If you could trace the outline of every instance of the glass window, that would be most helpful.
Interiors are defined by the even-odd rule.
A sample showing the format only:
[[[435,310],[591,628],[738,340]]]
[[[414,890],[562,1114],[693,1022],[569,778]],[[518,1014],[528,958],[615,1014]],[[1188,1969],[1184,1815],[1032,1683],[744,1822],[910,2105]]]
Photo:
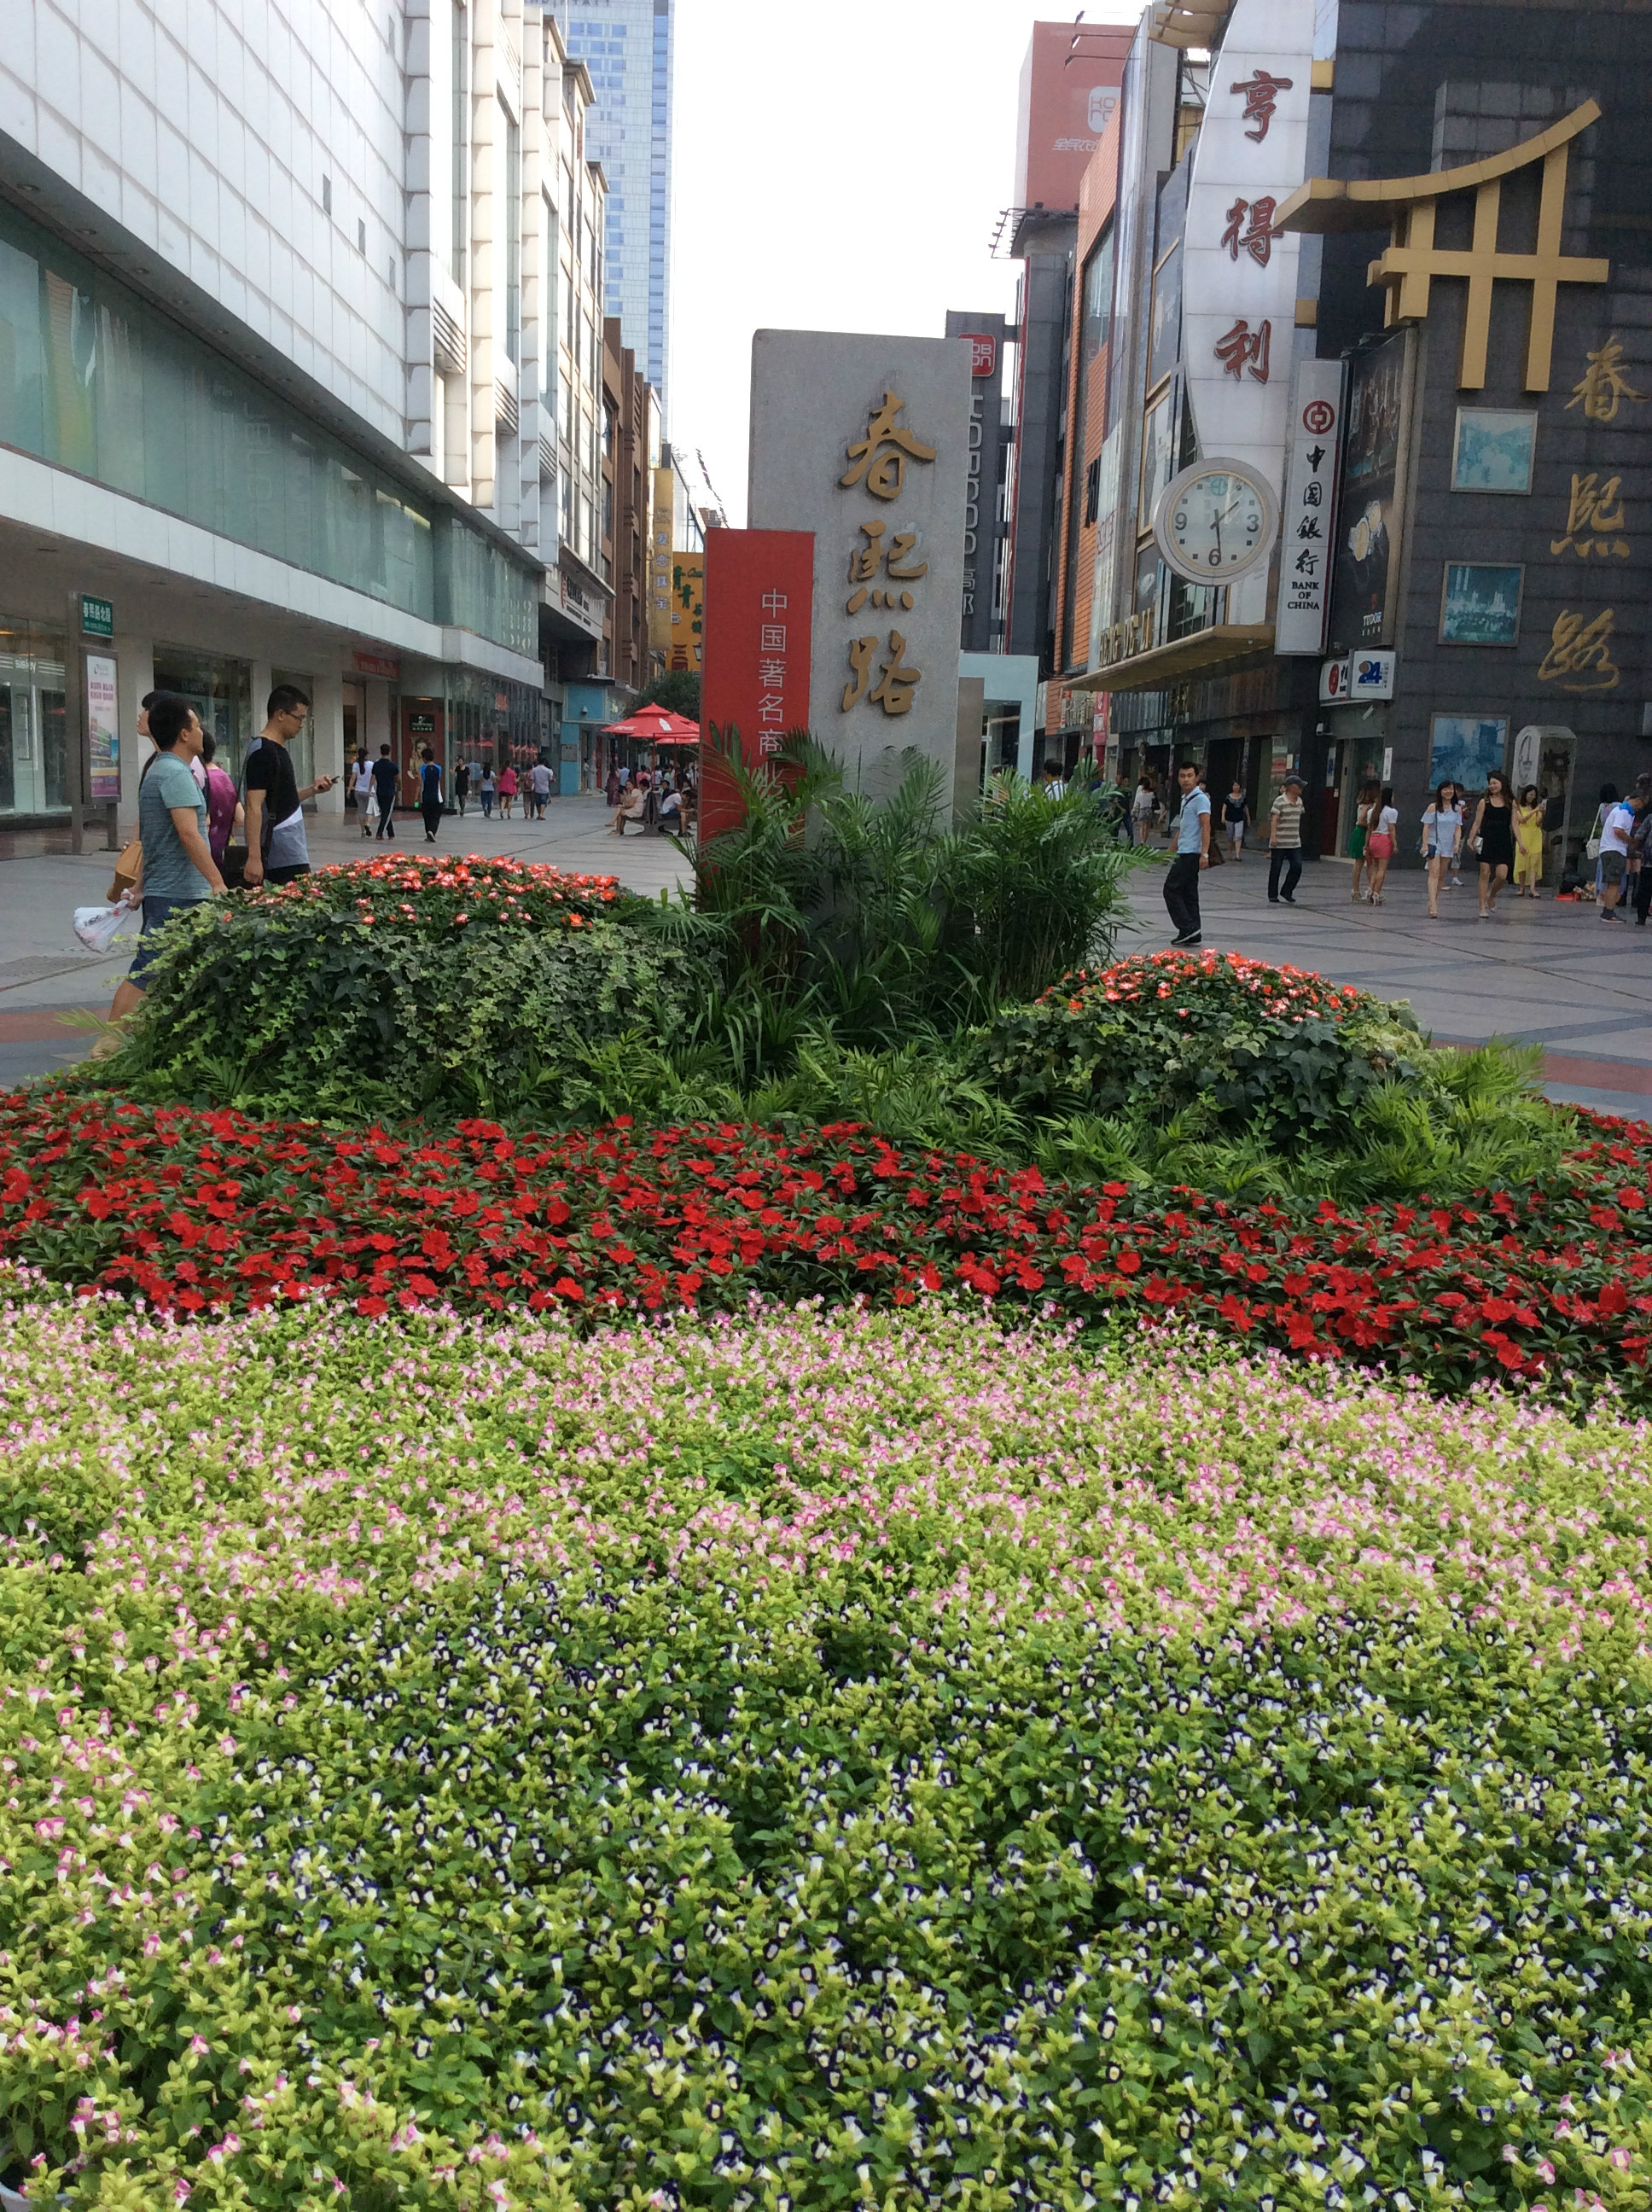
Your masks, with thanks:
[[[478,625],[448,611],[440,579],[456,570],[434,558],[435,518],[414,495],[35,226],[0,203],[0,441],[427,620]],[[490,609],[503,629],[481,632],[512,647],[522,634],[519,606],[534,591],[528,572],[461,519],[443,511],[443,525],[471,540],[462,569],[493,579],[466,606]]]
[[[465,280],[465,246],[469,232],[468,190],[470,64],[468,11],[462,0],[452,0],[452,247],[449,270],[454,283],[462,287]]]
[[[64,632],[0,615],[0,817],[68,814]]]
[[[246,748],[253,732],[250,664],[188,647],[155,643],[154,689],[179,693],[193,705],[203,727],[215,738],[216,761],[238,781],[244,763]]]
[[[1114,265],[1113,231],[1110,226],[1086,263],[1084,276],[1082,363],[1087,370],[1108,341],[1111,324]]]

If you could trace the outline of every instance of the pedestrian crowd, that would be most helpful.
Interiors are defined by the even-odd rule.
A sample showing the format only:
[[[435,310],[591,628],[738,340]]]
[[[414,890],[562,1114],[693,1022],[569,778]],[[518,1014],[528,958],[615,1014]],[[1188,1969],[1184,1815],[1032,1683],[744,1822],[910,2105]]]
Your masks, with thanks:
[[[1499,895],[1512,885],[1515,898],[1540,899],[1548,807],[1535,785],[1516,790],[1500,771],[1491,771],[1479,800],[1452,781],[1441,782],[1421,815],[1419,850],[1424,866],[1428,919],[1441,919],[1441,892],[1461,887],[1465,854],[1473,862],[1478,881],[1479,920],[1495,917]],[[1582,854],[1593,878],[1557,896],[1594,896],[1603,924],[1622,924],[1628,907],[1643,927],[1652,911],[1652,771],[1646,771],[1627,799],[1606,784]],[[1212,864],[1212,803],[1197,766],[1183,762],[1177,772],[1181,807],[1169,823],[1173,848],[1163,893],[1179,948],[1202,942],[1199,878]],[[1349,843],[1352,902],[1383,906],[1389,868],[1400,846],[1400,817],[1392,787],[1370,781],[1359,790]],[[1303,871],[1304,782],[1295,772],[1286,776],[1268,816],[1268,902],[1294,905]],[[1236,781],[1221,808],[1228,860],[1240,861],[1254,823],[1243,785]],[[1154,780],[1144,774],[1127,810],[1125,834],[1134,842],[1148,842],[1163,814]]]

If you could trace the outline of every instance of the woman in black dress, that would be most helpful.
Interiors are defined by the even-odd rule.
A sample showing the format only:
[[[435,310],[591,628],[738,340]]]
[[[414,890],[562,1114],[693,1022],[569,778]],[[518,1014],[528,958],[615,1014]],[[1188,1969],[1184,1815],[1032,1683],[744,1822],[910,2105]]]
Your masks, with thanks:
[[[1479,916],[1484,919],[1493,911],[1497,891],[1510,880],[1515,865],[1514,811],[1507,780],[1500,771],[1491,771],[1488,778],[1488,787],[1477,809],[1471,837],[1479,861]]]

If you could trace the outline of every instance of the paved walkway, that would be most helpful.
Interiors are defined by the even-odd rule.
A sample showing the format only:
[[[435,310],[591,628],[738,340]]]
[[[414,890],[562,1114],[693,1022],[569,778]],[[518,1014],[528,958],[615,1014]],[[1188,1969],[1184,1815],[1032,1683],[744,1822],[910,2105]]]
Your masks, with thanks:
[[[1347,868],[1332,861],[1307,866],[1294,908],[1266,903],[1266,864],[1253,858],[1210,872],[1202,889],[1206,944],[1294,963],[1412,1005],[1421,1024],[1442,1041],[1468,1043],[1498,1036],[1542,1045],[1549,1095],[1617,1113],[1652,1116],[1652,930],[1601,923],[1594,906],[1502,899],[1494,920],[1479,923],[1472,885],[1442,893],[1441,921],[1430,923],[1420,873],[1394,874],[1382,909],[1351,904]],[[14,859],[0,864],[0,1085],[82,1058],[95,1035],[74,1020],[103,1013],[130,961],[130,946],[99,961],[81,951],[70,927],[74,907],[102,901],[111,859],[100,854]],[[633,834],[614,839],[599,799],[553,800],[544,823],[446,818],[436,850],[510,855],[583,872],[617,874],[628,886],[649,896],[689,876],[670,841]],[[1166,945],[1170,934],[1156,875],[1138,878],[1132,902],[1139,929],[1122,950]],[[313,818],[310,848],[317,863],[349,863],[365,850],[351,816]],[[417,816],[398,821],[400,849],[428,852]]]
[[[1390,874],[1382,908],[1351,902],[1350,868],[1333,860],[1306,865],[1294,908],[1266,903],[1266,861],[1253,857],[1207,872],[1200,885],[1205,945],[1296,964],[1389,999],[1409,1000],[1420,1024],[1442,1042],[1476,1044],[1494,1037],[1542,1045],[1548,1094],[1609,1112],[1645,1116],[1652,1109],[1652,929],[1602,922],[1594,905],[1502,896],[1491,920],[1478,920],[1478,896],[1467,872],[1461,889],[1442,890],[1439,921],[1427,919],[1425,885],[1418,870]],[[1158,948],[1172,936],[1157,877],[1145,872],[1133,887],[1133,906],[1141,931],[1123,949]]]

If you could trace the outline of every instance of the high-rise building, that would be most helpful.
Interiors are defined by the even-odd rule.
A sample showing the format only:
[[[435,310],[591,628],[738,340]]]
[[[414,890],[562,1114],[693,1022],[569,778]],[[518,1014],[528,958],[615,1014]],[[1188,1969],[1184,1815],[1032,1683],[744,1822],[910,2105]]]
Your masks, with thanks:
[[[1004,213],[1000,247],[1023,264],[1017,290],[1014,450],[1010,495],[1010,541],[1002,581],[1004,648],[1013,655],[1037,655],[1046,675],[1057,667],[1056,597],[1066,519],[1062,500],[1070,430],[1071,300],[1078,233],[1080,184],[1116,107],[1132,33],[1116,27],[1042,23],[1034,25],[1020,86],[1014,204]]]
[[[608,184],[606,219],[607,312],[622,321],[624,344],[633,351],[665,406],[668,389],[672,68],[675,0],[553,0],[571,57],[586,64],[595,97],[589,127],[591,153],[602,163]]]
[[[234,770],[275,681],[299,680],[314,701],[300,763],[304,776],[337,769],[357,744],[433,742],[440,754],[568,743],[566,686],[597,672],[609,591],[600,543],[604,178],[586,137],[593,87],[538,0],[395,0],[380,12],[313,0],[281,10],[208,0],[182,15],[124,10],[118,50],[69,11],[42,3],[5,47],[0,152],[0,828],[52,838],[133,807],[143,748],[132,738],[138,697],[153,686],[191,696]],[[79,706],[106,698],[112,662],[118,731],[70,743]],[[185,147],[168,87],[192,86]],[[604,700],[581,697],[574,720],[606,713]]]

